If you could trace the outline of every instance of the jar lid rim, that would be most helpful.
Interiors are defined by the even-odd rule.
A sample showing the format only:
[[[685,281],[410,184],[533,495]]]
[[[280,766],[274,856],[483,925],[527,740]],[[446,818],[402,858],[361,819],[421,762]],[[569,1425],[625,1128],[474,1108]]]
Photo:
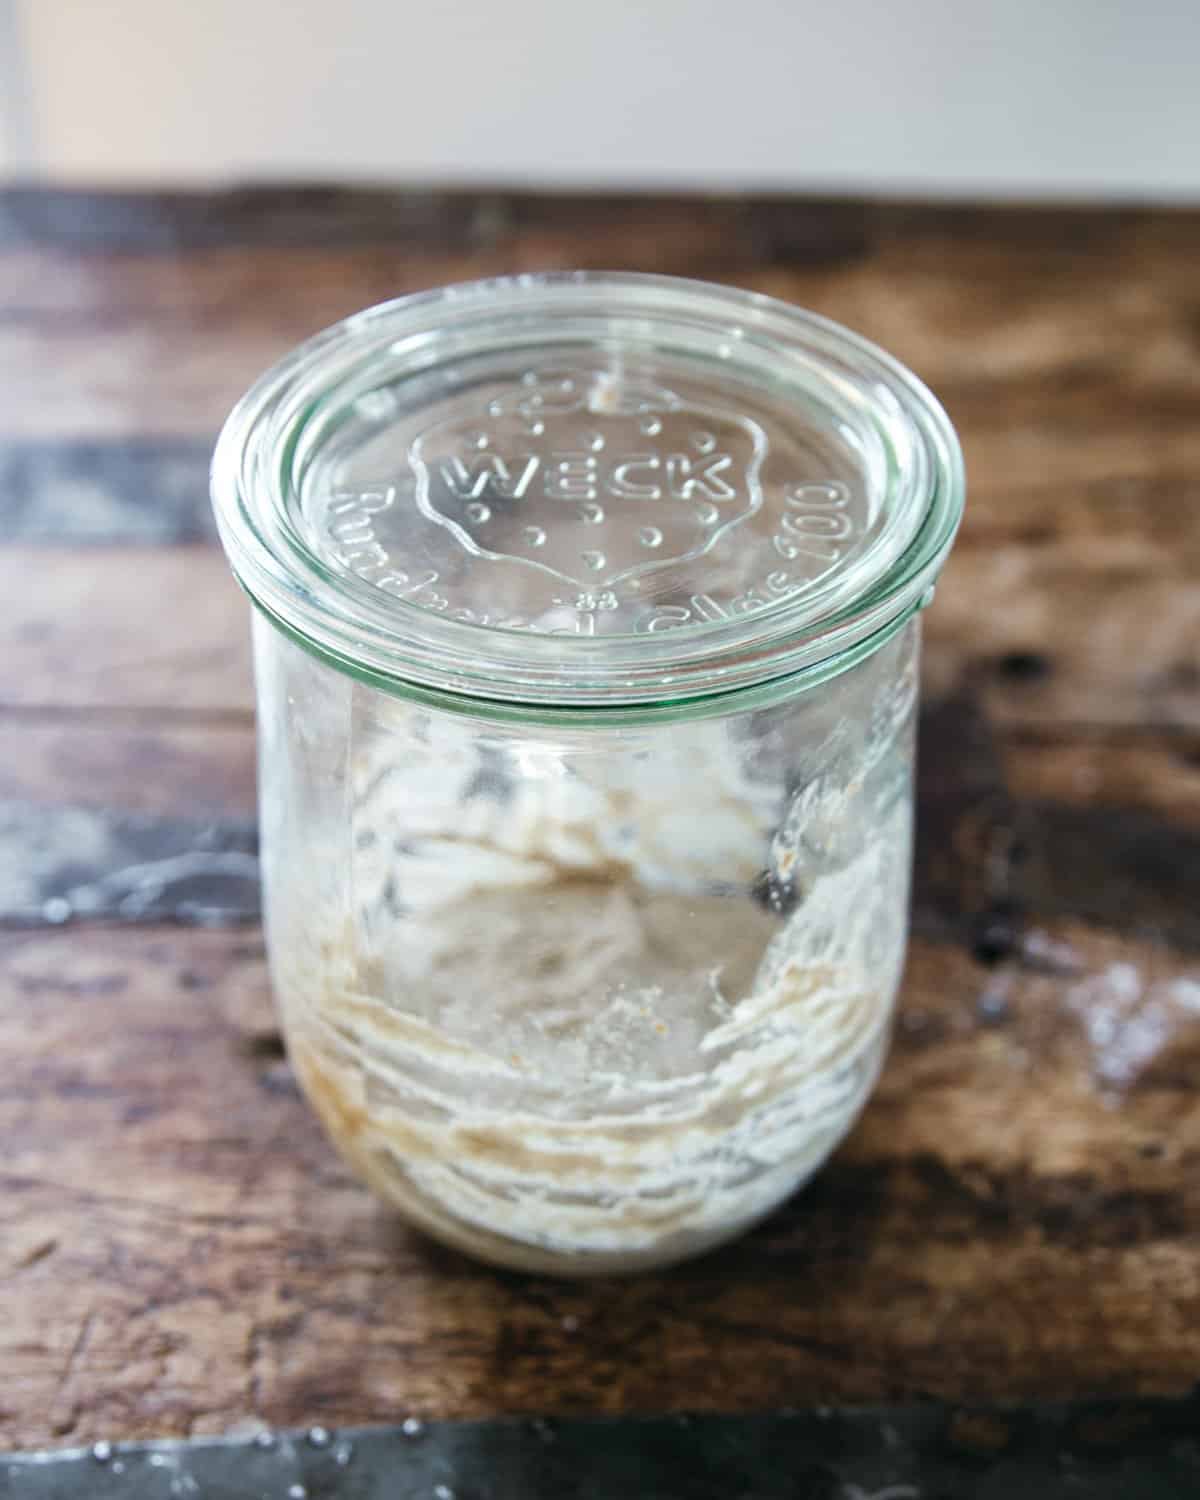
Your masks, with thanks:
[[[675,703],[800,674],[884,634],[926,596],[954,539],[964,499],[963,458],[949,418],[927,388],[894,358],[838,324],[761,294],[669,277],[603,272],[556,272],[471,282],[406,296],[353,315],[301,345],[262,376],[234,408],[217,442],[212,471],[213,501],[221,537],[237,577],[266,612],[324,657],[371,677],[481,700],[581,708]],[[682,349],[674,365],[717,370],[704,391],[768,389],[779,409],[822,380],[835,399],[851,402],[846,442],[878,446],[871,524],[857,550],[830,545],[803,577],[779,565],[766,588],[743,589],[732,607],[715,590],[708,609],[642,610],[627,633],[589,633],[612,622],[597,611],[635,599],[637,568],[614,573],[618,587],[553,599],[573,613],[570,630],[492,625],[453,598],[378,587],[415,570],[379,572],[382,545],[330,552],[327,502],[317,522],[303,492],[319,458],[354,419],[369,440],[368,419],[343,415],[370,409],[368,380],[386,366],[393,388],[428,389],[433,372],[520,346],[537,404],[543,365],[529,362],[529,348],[555,353],[570,333],[574,350],[593,342],[606,360],[643,347]],[[440,451],[472,484],[449,496],[459,512],[422,497],[422,509],[473,556],[502,557],[506,580],[553,573],[534,557],[486,550],[460,511],[467,495],[487,493],[458,457],[458,408],[453,408]],[[726,448],[750,447],[764,423],[739,417],[733,397],[715,413],[686,395],[629,399],[624,386],[614,422],[639,413],[684,425],[700,411]],[[704,470],[699,461],[675,487],[671,521],[698,495],[705,510]],[[566,384],[595,384],[607,378],[600,356],[578,360]],[[600,398],[572,390],[563,409],[609,421]],[[735,490],[724,478],[740,461],[734,452],[710,471],[718,498]],[[511,419],[508,388],[492,373],[493,408],[501,425]],[[769,537],[787,560],[794,531]],[[679,557],[716,552],[707,540],[687,553],[675,542]],[[540,412],[521,405],[529,432]],[[643,527],[656,548],[665,528]],[[357,566],[357,556],[370,557],[371,576]],[[728,527],[737,546],[751,534]],[[473,503],[485,521],[492,506]],[[354,537],[372,535],[364,519]]]

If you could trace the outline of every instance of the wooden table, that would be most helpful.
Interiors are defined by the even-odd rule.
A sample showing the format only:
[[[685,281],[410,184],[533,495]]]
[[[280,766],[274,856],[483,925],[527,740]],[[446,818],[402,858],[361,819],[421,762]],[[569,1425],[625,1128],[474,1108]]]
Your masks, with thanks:
[[[0,850],[0,1436],[11,1446],[219,1432],[251,1416],[276,1424],[389,1422],[405,1416],[753,1409],[933,1396],[959,1402],[1181,1391],[1200,1376],[1200,212],[942,208],[864,203],[294,191],[137,197],[13,191],[0,196],[0,590]],[[232,850],[222,901],[253,907],[241,866],[254,810],[252,704],[244,605],[210,536],[203,470],[216,427],[249,378],[300,338],[361,305],[443,281],[564,265],[650,269],[730,281],[802,303],[860,329],[916,368],[944,398],[964,440],[972,489],[963,535],[929,616],[915,931],[896,1044],[878,1094],[854,1135],[812,1187],[741,1244],[669,1274],[582,1286],[493,1272],[429,1245],[397,1224],[347,1175],[297,1094],[272,1021],[257,928],[198,926],[214,898],[181,882],[132,910],[130,865],[203,849]]]

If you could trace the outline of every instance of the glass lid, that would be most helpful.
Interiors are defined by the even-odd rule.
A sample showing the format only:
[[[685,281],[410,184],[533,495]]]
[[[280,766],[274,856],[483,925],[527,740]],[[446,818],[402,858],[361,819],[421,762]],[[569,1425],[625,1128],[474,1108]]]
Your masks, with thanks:
[[[679,700],[785,675],[834,657],[880,633],[920,603],[948,549],[962,508],[961,456],[946,415],[922,385],[884,353],[834,324],[768,298],[694,282],[634,275],[559,274],[479,282],[398,300],[354,316],[300,347],[250,390],[227,422],[214,459],[214,499],[224,542],[244,587],[278,621],[345,669],[475,697],[575,707]]]

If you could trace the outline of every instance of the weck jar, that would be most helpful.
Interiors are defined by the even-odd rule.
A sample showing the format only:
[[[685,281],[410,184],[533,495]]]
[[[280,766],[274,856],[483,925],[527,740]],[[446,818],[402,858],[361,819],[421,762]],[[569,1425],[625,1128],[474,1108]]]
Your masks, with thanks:
[[[254,603],[265,912],[271,969],[290,1056],[304,1090],[345,1158],[378,1193],[433,1236],[498,1264],[569,1274],[631,1269],[681,1259],[742,1231],[804,1183],[851,1127],[880,1070],[906,948],[920,611],[953,539],[964,497],[959,445],[932,395],[892,358],[837,325],[759,295],[654,276],[553,273],[455,286],[370,308],[309,341],[263,377],[230,415],[214,457],[214,507],[232,567]]]

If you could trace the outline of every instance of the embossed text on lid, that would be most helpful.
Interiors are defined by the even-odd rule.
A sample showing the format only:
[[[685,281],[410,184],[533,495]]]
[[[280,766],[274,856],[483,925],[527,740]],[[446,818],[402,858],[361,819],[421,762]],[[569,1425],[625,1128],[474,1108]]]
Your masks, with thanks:
[[[262,381],[231,420],[250,459],[284,451],[283,493],[263,497],[263,471],[242,460],[233,530],[248,520],[255,545],[230,548],[250,592],[304,635],[375,672],[458,691],[549,703],[640,702],[764,679],[861,638],[912,603],[921,577],[937,568],[957,521],[958,451],[941,410],[901,368],[849,334],[769,300],[657,277],[551,277],[478,284],[378,308],[330,331]],[[221,513],[220,449],[214,484]]]

